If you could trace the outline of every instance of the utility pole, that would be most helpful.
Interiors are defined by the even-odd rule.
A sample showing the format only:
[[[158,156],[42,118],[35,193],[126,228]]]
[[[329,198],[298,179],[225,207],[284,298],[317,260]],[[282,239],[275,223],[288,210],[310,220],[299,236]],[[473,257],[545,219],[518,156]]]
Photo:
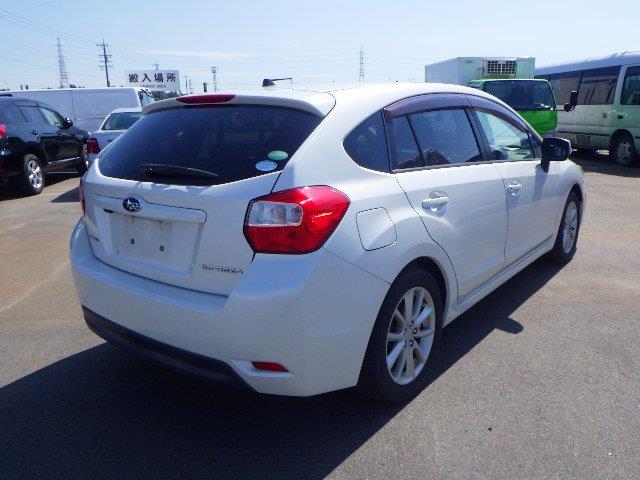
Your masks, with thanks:
[[[193,93],[192,82],[190,77],[188,80],[189,89],[188,93],[191,94]]]
[[[106,77],[106,83],[107,87],[110,87],[109,72],[108,70],[109,66],[112,66],[111,61],[111,54],[107,54],[106,48],[108,47],[103,38],[102,43],[96,45],[102,48],[102,54],[99,54],[99,57],[102,59],[103,65],[100,65],[100,68],[104,68]]]
[[[157,61],[157,59],[155,63],[154,62],[155,70],[159,70],[159,65]]]
[[[57,45],[59,66],[59,70],[60,88],[65,88],[69,87],[68,73],[67,72],[61,45],[60,39],[58,36],[57,41]]]
[[[218,68],[217,66],[213,66],[212,68],[211,66],[211,71],[213,79],[213,84],[212,82],[213,87],[213,91],[217,91],[218,90],[217,85],[217,78]]]
[[[185,89],[185,94],[188,94],[189,92],[188,88],[189,82],[189,77],[186,75],[184,75]]]
[[[203,82],[203,92],[206,93],[207,93],[207,82]]]
[[[365,80],[364,67],[364,54],[363,47],[361,44],[360,48],[359,57],[359,74],[358,81],[360,82],[364,82]]]

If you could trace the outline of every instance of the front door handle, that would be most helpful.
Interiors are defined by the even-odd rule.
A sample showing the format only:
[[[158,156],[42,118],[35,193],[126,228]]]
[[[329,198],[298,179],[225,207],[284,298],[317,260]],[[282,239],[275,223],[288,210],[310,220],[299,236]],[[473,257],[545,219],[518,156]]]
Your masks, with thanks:
[[[443,211],[449,203],[449,197],[446,195],[438,193],[434,193],[429,197],[422,201],[422,208],[435,213]]]
[[[38,136],[38,132],[36,130],[32,130],[31,133],[32,134],[36,136]]]
[[[514,181],[514,182],[510,183],[506,188],[507,193],[508,193],[513,196],[516,197],[520,195],[522,191],[522,184],[519,183]]]

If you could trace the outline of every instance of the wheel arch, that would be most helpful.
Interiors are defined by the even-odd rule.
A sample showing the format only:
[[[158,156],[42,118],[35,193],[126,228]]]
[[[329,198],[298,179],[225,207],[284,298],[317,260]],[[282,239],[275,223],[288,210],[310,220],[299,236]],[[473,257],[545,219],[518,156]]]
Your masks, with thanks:
[[[447,284],[447,277],[445,276],[443,268],[439,265],[437,261],[430,257],[423,256],[414,259],[410,262],[400,271],[396,277],[396,279],[409,269],[418,268],[425,270],[433,276],[439,288],[444,312],[446,313],[449,304],[448,299],[448,294],[451,290]]]
[[[48,158],[44,151],[39,144],[30,142],[23,145],[23,156],[28,154],[32,154],[36,156],[42,163],[45,167],[49,162]]]

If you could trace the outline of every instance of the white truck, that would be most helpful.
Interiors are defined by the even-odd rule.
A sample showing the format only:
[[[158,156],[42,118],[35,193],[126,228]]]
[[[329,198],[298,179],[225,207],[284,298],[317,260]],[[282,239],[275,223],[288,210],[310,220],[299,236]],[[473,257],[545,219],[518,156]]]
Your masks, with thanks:
[[[2,92],[2,96],[7,96],[30,99],[48,104],[64,116],[70,118],[76,126],[87,131],[91,132],[99,128],[106,116],[118,108],[139,108],[153,102],[153,98],[150,92],[141,88],[125,87],[114,87],[110,88],[74,88],[8,91]]]
[[[484,79],[507,78],[513,79],[522,78],[533,78],[535,69],[535,57],[508,58],[504,57],[458,57],[425,66],[425,82],[448,83],[463,85],[468,85],[471,81]]]

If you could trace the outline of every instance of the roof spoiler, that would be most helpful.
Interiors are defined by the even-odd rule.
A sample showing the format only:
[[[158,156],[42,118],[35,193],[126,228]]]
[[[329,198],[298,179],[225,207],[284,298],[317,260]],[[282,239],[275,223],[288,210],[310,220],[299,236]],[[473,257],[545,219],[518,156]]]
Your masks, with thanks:
[[[289,80],[292,84],[292,77],[287,77],[283,78],[275,78],[271,79],[265,78],[262,83],[262,87],[269,87],[276,86],[275,82],[278,81],[284,81]]]

